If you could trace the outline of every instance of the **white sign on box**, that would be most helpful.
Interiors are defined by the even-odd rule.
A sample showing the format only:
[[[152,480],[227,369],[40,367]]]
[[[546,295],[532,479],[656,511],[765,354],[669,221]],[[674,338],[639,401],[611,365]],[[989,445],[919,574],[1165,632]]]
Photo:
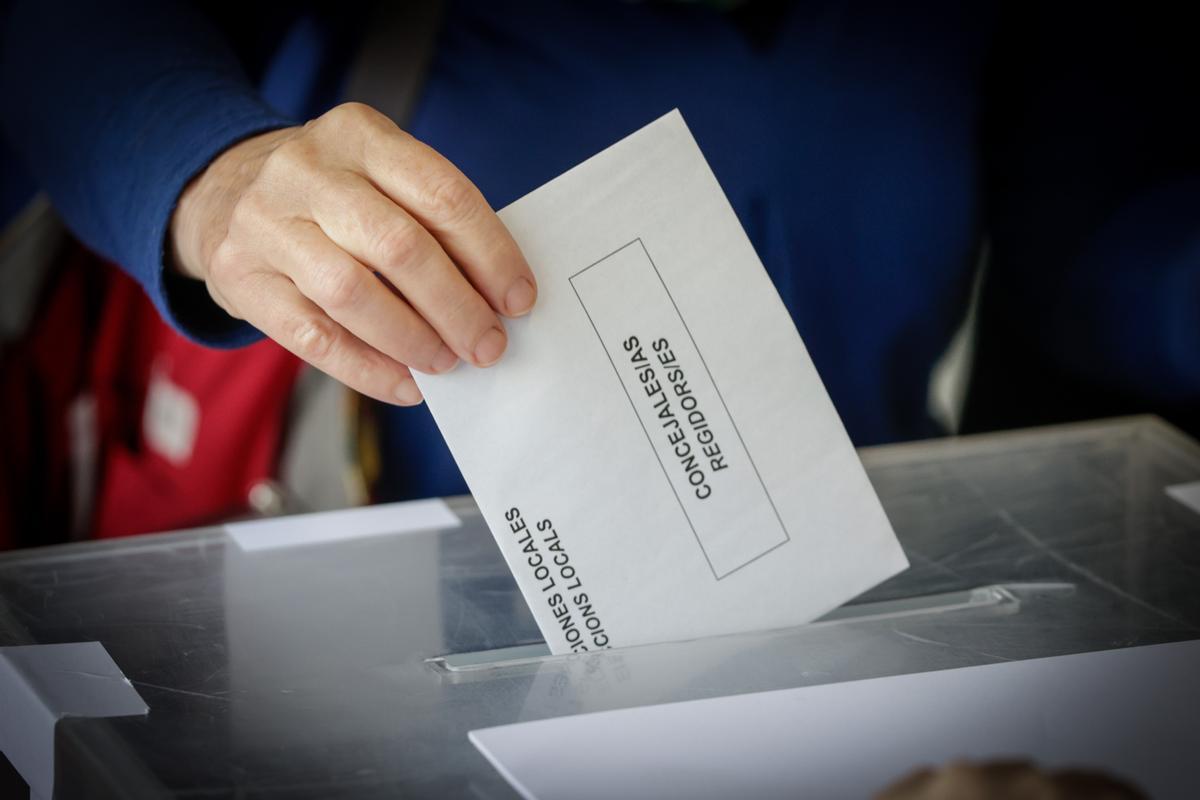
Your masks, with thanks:
[[[418,376],[419,385],[553,653],[567,653],[794,625],[813,620],[908,566],[905,557],[787,311],[679,113],[673,111],[499,212],[538,277],[539,300],[531,315],[508,323],[509,349],[497,367]]]

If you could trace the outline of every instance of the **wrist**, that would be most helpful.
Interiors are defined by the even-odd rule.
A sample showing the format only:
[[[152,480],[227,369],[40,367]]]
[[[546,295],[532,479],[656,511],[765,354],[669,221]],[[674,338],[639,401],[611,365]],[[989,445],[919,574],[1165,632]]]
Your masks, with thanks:
[[[167,269],[187,277],[205,281],[213,253],[227,235],[232,210],[245,190],[255,179],[268,155],[284,141],[294,135],[298,128],[285,128],[250,137],[228,148],[187,184],[179,198],[168,226]]]

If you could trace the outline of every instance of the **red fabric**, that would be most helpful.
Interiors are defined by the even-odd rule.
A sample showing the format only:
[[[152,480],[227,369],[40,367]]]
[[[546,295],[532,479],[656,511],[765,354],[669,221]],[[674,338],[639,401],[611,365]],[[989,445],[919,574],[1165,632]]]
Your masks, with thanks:
[[[107,537],[196,526],[247,511],[250,487],[275,475],[288,402],[302,363],[270,340],[239,350],[211,350],[191,343],[163,323],[140,287],[122,272],[75,245],[66,255],[26,337],[4,350],[0,390],[0,411],[7,423],[0,430],[0,548],[60,542],[72,535]],[[196,412],[184,449],[165,447],[147,424],[147,398],[152,386],[167,387],[166,396],[187,401],[168,405],[168,410],[186,407]]]
[[[250,488],[275,475],[287,404],[302,362],[268,339],[241,350],[210,350],[186,340],[163,322],[138,285],[122,273],[115,272],[91,367],[101,429],[115,434],[105,443],[93,533],[101,538],[194,526],[246,512]],[[147,397],[153,375],[195,400],[199,413],[192,450],[186,460],[171,459],[156,448],[144,425]]]

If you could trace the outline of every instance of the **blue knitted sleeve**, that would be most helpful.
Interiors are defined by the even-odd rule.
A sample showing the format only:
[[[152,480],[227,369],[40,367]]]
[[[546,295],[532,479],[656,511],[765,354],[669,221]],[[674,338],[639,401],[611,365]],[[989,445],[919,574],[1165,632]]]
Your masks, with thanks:
[[[163,316],[192,339],[214,346],[238,346],[260,336],[248,325],[228,317],[210,300],[202,283],[164,272],[164,243],[171,214],[185,184],[222,151],[251,135],[294,123],[270,108],[256,92],[227,42],[202,13],[182,2],[70,3],[36,0],[10,4],[5,11],[0,87],[5,106],[4,127],[9,140],[76,235],[96,251],[118,263],[141,283]]]

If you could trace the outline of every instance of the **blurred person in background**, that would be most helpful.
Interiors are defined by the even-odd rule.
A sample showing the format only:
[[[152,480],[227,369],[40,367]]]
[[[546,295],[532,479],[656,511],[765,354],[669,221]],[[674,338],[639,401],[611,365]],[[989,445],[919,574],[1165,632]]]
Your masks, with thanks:
[[[419,395],[410,373],[485,368],[504,357],[505,321],[536,308],[536,277],[493,212],[672,108],[680,107],[798,328],[856,446],[943,433],[927,410],[930,373],[966,315],[978,271],[983,264],[973,374],[962,422],[963,431],[1153,410],[1200,431],[1200,149],[1194,102],[1195,51],[1183,37],[1187,27],[1146,6],[746,1],[747,2],[454,2],[379,7],[359,3],[10,3],[4,6],[4,215],[15,222],[43,190],[76,238],[135,278],[179,342],[157,345],[155,318],[116,333],[141,298],[79,289],[97,320],[82,326],[84,389],[61,389],[99,402],[66,404],[42,423],[59,443],[61,477],[48,483],[15,454],[45,459],[37,439],[8,449],[11,506],[41,490],[41,508],[75,498],[67,521],[75,536],[127,533],[196,524],[245,512],[277,471],[296,413],[297,376],[289,351],[374,401],[356,408],[338,452],[321,451],[330,462],[349,454],[364,478],[353,502],[454,494],[467,490]],[[219,357],[188,344],[239,349],[267,335],[283,347]],[[91,320],[64,301],[31,315]],[[141,359],[137,379],[115,378],[125,360]],[[25,388],[9,418],[39,406]],[[320,507],[303,488],[296,507]],[[45,525],[39,541],[67,535]]]

